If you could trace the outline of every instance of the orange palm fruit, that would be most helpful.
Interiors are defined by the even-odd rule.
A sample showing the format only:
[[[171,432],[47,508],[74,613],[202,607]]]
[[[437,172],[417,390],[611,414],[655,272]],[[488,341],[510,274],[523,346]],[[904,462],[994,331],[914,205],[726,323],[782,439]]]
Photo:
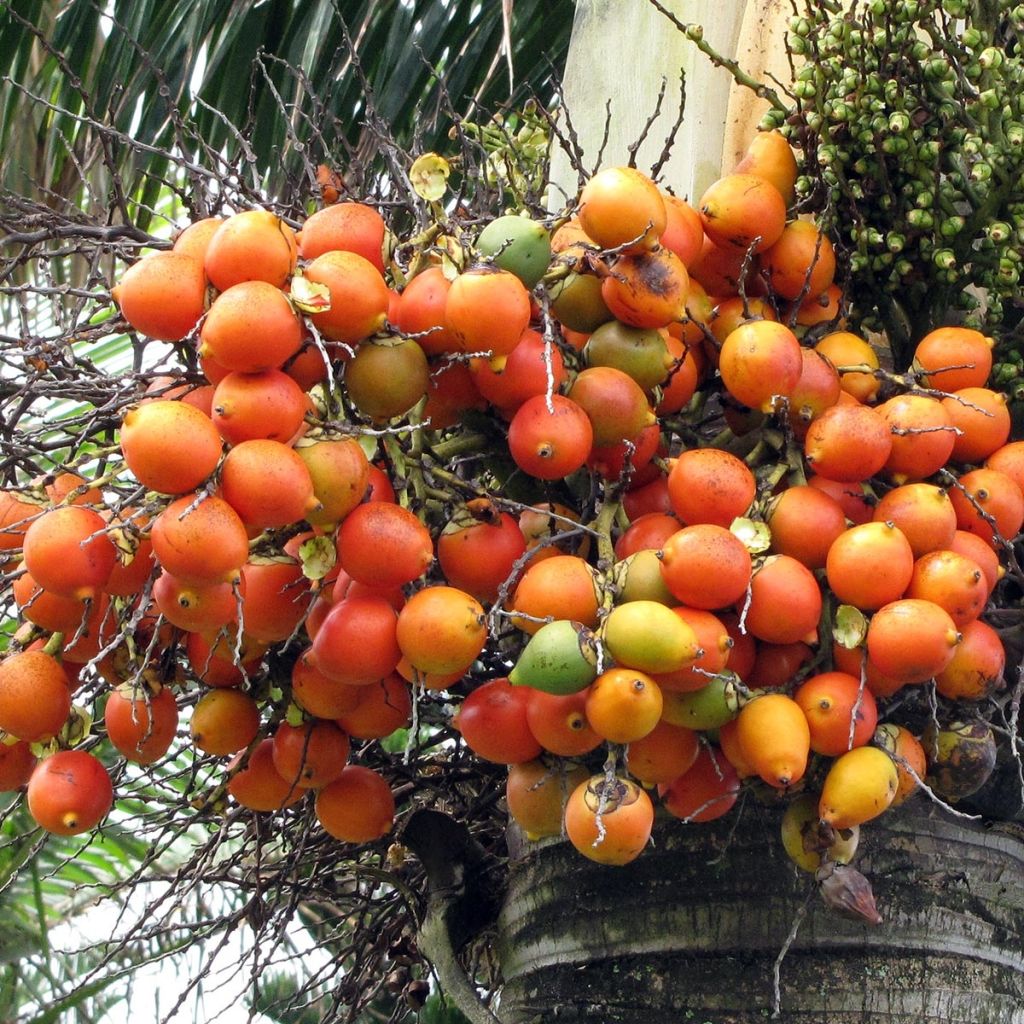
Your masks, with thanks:
[[[879,368],[878,356],[867,341],[850,332],[840,331],[825,336],[815,345],[815,349],[830,360],[840,373],[840,382],[842,390],[862,402],[872,401],[881,384],[872,371]]]
[[[61,730],[71,709],[71,698],[68,678],[60,663],[55,658],[41,650],[28,650],[10,655],[0,662],[0,729],[21,740],[33,742],[49,739]]]
[[[924,682],[943,671],[951,661],[962,638],[951,616],[942,608],[928,599],[906,598],[886,604],[871,617],[866,642],[870,659],[884,675],[907,684]]]
[[[832,282],[837,267],[832,241],[811,221],[795,220],[787,224],[778,240],[760,256],[761,266],[768,272],[772,290],[782,298],[794,300],[801,296],[819,296]]]
[[[113,788],[109,774],[101,762],[91,753],[81,750],[60,750],[39,762],[28,783],[27,798],[29,811],[37,823],[48,832],[65,836],[76,835],[90,830],[98,824],[111,808],[113,801]]]
[[[396,637],[400,649],[412,667],[423,673],[445,674],[467,670],[483,648],[488,634],[483,608],[477,600],[464,591],[448,586],[428,586],[414,594],[401,609],[397,620]]]
[[[601,170],[588,181],[580,195],[579,223],[586,235],[602,248],[628,247],[627,251],[638,251],[649,248],[657,242],[666,226],[665,203],[657,187],[650,178],[634,168],[614,167]]]
[[[833,757],[838,756],[850,749],[866,744],[873,737],[878,717],[877,706],[872,692],[861,686],[858,678],[843,672],[824,672],[807,679],[797,690],[794,697],[806,716],[811,732],[811,749],[817,753]]]
[[[932,331],[918,342],[914,355],[914,366],[927,374],[922,379],[922,384],[926,387],[951,393],[968,387],[984,387],[992,367],[993,340],[970,328],[947,326]]]
[[[586,716],[593,729],[601,736],[613,743],[629,743],[651,733],[661,717],[663,706],[662,694],[656,683],[644,673],[624,668],[612,668],[599,675],[590,686],[585,704]]]
[[[888,752],[896,764],[898,779],[897,791],[890,806],[898,806],[907,800],[916,791],[919,779],[924,781],[927,771],[927,758],[924,748],[918,739],[905,727],[891,723],[886,723],[877,727],[873,741],[874,745]]]
[[[297,247],[293,230],[272,212],[264,210],[250,210],[235,214],[225,220],[210,237],[205,249],[204,266],[210,281],[221,292],[242,282],[255,281],[265,282],[277,288],[282,287],[294,271],[297,259]]]
[[[765,179],[750,174],[734,173],[718,179],[702,195],[698,205],[705,233],[717,245],[762,252],[774,245],[782,235],[786,221],[786,203],[778,189]]]
[[[162,493],[177,495],[197,488],[215,469],[222,453],[221,437],[212,420],[197,408],[180,401],[155,400],[143,403],[127,412],[121,425],[120,444],[128,467],[143,486]]]
[[[112,290],[112,297],[119,307],[124,318],[139,332],[155,339],[172,342],[179,341],[191,332],[203,314],[206,294],[206,279],[201,262],[181,252],[159,252],[146,257],[130,267]]]
[[[748,407],[765,412],[772,411],[796,389],[802,373],[803,361],[800,344],[791,330],[782,324],[769,320],[751,320],[738,327],[725,339],[719,354],[719,369],[726,388],[737,401]]]
[[[565,812],[565,829],[570,841],[579,852],[590,859],[602,864],[623,865],[638,857],[649,839],[654,817],[653,805],[645,791],[631,781],[618,778],[607,779],[600,773],[579,784],[569,797]]]
[[[263,281],[243,281],[222,292],[212,304],[200,332],[200,355],[206,374],[215,385],[230,371],[251,373],[279,367],[300,350],[303,340],[303,328],[300,319],[280,288]],[[208,359],[217,365],[219,371],[211,377]]]
[[[745,153],[734,169],[735,173],[749,174],[760,177],[774,185],[780,193],[788,206],[793,201],[798,170],[795,156],[789,142],[778,130],[758,131],[750,142]]]
[[[805,772],[810,749],[810,730],[804,712],[796,702],[783,694],[771,693],[757,697],[742,708],[738,720],[737,731],[742,753],[764,781],[775,788],[784,788],[800,780]]]
[[[568,796],[589,777],[586,769],[582,766],[568,767],[561,761],[558,768],[549,767],[539,759],[510,766],[506,787],[506,797],[510,815],[530,840],[559,835],[562,829],[563,812]]]
[[[366,204],[355,202],[344,202],[326,207],[312,214],[305,222],[296,236],[299,252],[304,259],[311,260],[330,250],[343,250],[357,253],[373,264],[383,276],[384,271],[383,252],[386,229],[385,222],[378,212]]]

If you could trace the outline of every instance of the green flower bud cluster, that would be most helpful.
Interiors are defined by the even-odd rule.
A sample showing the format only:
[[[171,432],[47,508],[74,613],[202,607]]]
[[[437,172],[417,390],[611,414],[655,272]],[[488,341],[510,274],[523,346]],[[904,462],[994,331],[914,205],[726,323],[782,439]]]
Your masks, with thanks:
[[[478,143],[483,151],[482,170],[483,179],[490,188],[499,188],[509,193],[512,201],[507,205],[519,207],[544,204],[542,195],[546,186],[550,145],[550,125],[538,110],[535,102],[527,101],[523,108],[505,115],[497,114],[487,123],[461,122],[460,129],[462,134]],[[455,128],[450,135],[455,137]]]
[[[802,207],[819,211],[845,259],[854,316],[867,326],[887,329],[897,349],[911,344],[933,325],[953,318],[996,334],[1018,291],[1024,251],[1024,5],[1017,0],[867,0],[852,7],[804,0],[803,13],[791,19],[788,43],[797,67],[791,108],[775,107],[766,117],[766,126],[778,127],[802,153],[802,172],[795,188]]]

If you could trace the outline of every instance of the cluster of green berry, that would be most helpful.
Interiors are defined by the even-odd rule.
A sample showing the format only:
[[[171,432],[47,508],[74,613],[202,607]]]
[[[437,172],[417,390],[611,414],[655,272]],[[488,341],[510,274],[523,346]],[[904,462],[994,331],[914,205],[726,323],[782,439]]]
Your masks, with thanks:
[[[846,258],[854,313],[865,327],[886,330],[896,350],[905,349],[934,326],[958,317],[966,324],[999,335],[1014,327],[1021,313],[1013,308],[1024,261],[1024,6],[1005,0],[869,0],[852,6],[814,1],[792,21],[788,44],[797,66],[791,107],[776,106],[766,117],[803,151],[804,173],[796,187],[808,208],[820,210]]]

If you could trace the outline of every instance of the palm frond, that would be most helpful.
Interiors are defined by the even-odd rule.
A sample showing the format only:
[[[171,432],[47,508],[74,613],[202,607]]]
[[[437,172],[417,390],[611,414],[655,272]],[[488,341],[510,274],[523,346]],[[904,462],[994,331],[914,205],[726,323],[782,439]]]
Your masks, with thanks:
[[[9,191],[35,195],[50,204],[81,201],[83,187],[110,198],[111,218],[128,220],[128,201],[135,196],[132,222],[147,226],[146,210],[168,184],[168,161],[159,151],[175,152],[197,167],[202,163],[276,193],[303,179],[310,187],[317,162],[339,165],[353,187],[366,188],[383,141],[373,124],[385,124],[396,140],[435,149],[455,121],[534,93],[550,101],[567,48],[573,6],[570,0],[517,0],[511,14],[512,63],[517,75],[517,96],[511,96],[501,57],[504,31],[499,7],[462,0],[320,0],[316,2],[232,0],[117,0],[109,10],[97,0],[0,0],[0,53],[10,54],[10,73],[0,79],[0,144],[9,155],[1,181]],[[183,203],[194,213],[190,191],[178,187]],[[128,144],[134,139],[146,140],[146,148]]]

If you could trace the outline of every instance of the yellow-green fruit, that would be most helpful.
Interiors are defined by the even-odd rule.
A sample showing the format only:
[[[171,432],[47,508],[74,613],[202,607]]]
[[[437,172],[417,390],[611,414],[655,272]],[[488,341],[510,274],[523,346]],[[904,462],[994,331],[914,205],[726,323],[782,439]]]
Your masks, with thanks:
[[[887,753],[875,747],[863,746],[845,753],[834,762],[825,780],[819,804],[819,815],[822,820],[838,829],[849,828],[877,817],[891,805],[898,788],[898,776],[895,763]]]
[[[614,607],[605,620],[603,640],[606,649],[618,665],[653,674],[672,672],[690,664],[702,654],[694,630],[670,609],[656,601],[638,600]]]
[[[678,605],[678,600],[665,583],[661,568],[661,561],[654,549],[644,549],[634,553],[614,566],[614,577],[616,585],[620,588],[618,599],[621,604],[639,601],[653,601],[671,608]]]
[[[823,853],[827,851],[829,859],[834,863],[849,864],[856,851],[859,839],[859,826],[854,826],[848,829],[836,830],[820,824],[818,813],[818,797],[812,793],[804,793],[791,802],[784,813],[781,825],[781,835],[785,851],[795,864],[803,870],[813,873],[821,866]]]
[[[620,370],[635,380],[644,390],[649,391],[664,382],[673,364],[664,336],[658,329],[630,327],[617,320],[611,320],[594,330],[584,349],[584,358],[589,366],[609,366]]]
[[[971,795],[979,790],[991,776],[996,762],[996,745],[994,735],[986,722],[977,720],[966,722],[954,722],[939,730],[930,725],[921,740],[928,762],[928,784],[947,800],[955,801]]]
[[[602,298],[602,281],[594,275],[570,272],[567,276],[553,285],[550,290],[553,311],[560,323],[571,330],[589,333],[602,324],[611,320],[613,316]]]
[[[376,421],[384,421],[404,414],[426,395],[429,385],[429,369],[423,349],[413,339],[397,337],[368,339],[359,345],[354,356],[345,366],[345,383],[351,403],[361,413]]]

